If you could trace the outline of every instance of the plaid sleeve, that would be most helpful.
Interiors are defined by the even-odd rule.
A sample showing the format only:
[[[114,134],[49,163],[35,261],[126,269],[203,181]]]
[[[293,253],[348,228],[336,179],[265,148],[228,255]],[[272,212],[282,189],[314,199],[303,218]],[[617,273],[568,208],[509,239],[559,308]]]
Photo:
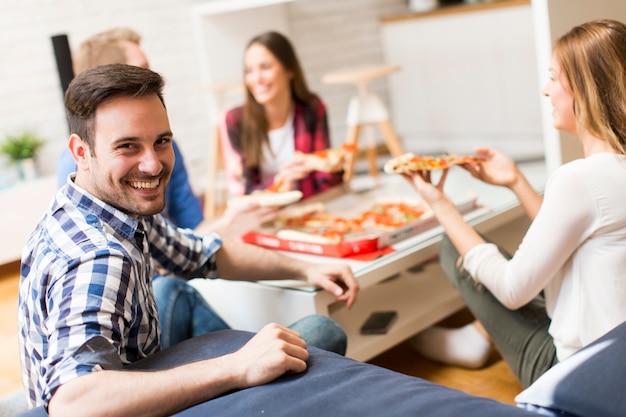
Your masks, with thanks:
[[[75,356],[76,351],[91,339],[101,336],[121,351],[122,329],[125,321],[132,322],[132,298],[128,289],[132,267],[121,253],[115,253],[105,249],[88,253],[81,259],[71,263],[67,272],[53,277],[45,298],[47,305],[46,325],[48,332],[47,352],[42,359],[40,372],[45,385],[41,391],[44,402],[48,402],[57,388],[61,385],[77,377],[109,366],[105,363],[98,364],[93,362],[81,363],[80,356]]]
[[[152,216],[146,220],[152,223],[147,228],[151,255],[158,273],[183,277],[188,276],[192,272],[199,274],[204,277],[216,277],[217,269],[215,262],[215,253],[222,247],[222,240],[215,234],[211,233],[204,236],[197,236],[192,230],[176,228],[161,216]]]

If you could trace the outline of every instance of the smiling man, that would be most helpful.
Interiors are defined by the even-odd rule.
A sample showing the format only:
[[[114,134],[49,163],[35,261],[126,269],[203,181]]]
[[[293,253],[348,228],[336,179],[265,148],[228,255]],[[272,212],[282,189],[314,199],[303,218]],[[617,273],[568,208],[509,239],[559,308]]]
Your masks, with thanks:
[[[290,328],[270,323],[239,350],[228,355],[162,371],[146,373],[125,371],[124,367],[160,350],[159,318],[152,290],[153,267],[178,276],[200,276],[244,280],[300,278],[326,290],[350,305],[354,302],[358,285],[348,266],[306,263],[261,248],[233,241],[223,242],[214,234],[199,236],[189,230],[174,227],[160,213],[165,203],[164,196],[175,158],[172,148],[172,135],[162,95],[163,81],[159,75],[147,69],[117,63],[83,72],[70,84],[65,98],[71,132],[69,147],[77,164],[76,174],[59,190],[49,211],[45,213],[26,245],[22,258],[18,321],[24,384],[27,388],[31,405],[45,405],[51,416],[90,415],[168,415],[231,390],[266,383],[287,372],[301,372],[306,369],[307,345],[345,350],[345,332],[327,317],[308,315]],[[316,329],[309,340],[300,329]]]
[[[104,201],[134,216],[145,216],[159,213],[165,205],[165,191],[175,160],[172,144],[172,135],[163,102],[156,94],[140,97],[115,97],[99,105],[93,124],[99,127],[91,144],[80,137],[90,137],[88,132],[71,135],[69,145],[71,152],[78,157],[77,172],[74,183]]]

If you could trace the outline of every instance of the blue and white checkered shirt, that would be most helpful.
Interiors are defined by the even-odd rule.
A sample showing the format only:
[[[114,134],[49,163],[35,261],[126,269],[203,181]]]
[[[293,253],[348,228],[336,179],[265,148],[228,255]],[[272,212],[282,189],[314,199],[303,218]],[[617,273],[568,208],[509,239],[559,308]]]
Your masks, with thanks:
[[[23,250],[18,305],[18,320],[23,382],[28,389],[30,406],[47,405],[55,390],[61,385],[81,375],[102,369],[114,369],[148,356],[160,349],[160,334],[157,310],[152,291],[153,268],[165,275],[184,276],[194,271],[205,277],[216,277],[215,254],[223,243],[216,235],[196,236],[190,230],[176,229],[160,215],[136,219],[97,199],[71,182],[59,190],[50,208],[39,222]],[[81,347],[96,340],[111,344],[117,351],[117,357],[94,361],[93,355],[81,355]]]

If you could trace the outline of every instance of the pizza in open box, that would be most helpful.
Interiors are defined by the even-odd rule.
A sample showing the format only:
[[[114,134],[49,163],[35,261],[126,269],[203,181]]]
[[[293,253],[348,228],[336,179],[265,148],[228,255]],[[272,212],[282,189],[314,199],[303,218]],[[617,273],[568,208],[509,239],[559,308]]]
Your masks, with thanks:
[[[360,225],[365,228],[370,228],[383,231],[392,231],[422,219],[432,216],[431,210],[421,199],[415,198],[414,199],[398,197],[399,198],[392,198],[378,199],[372,208],[361,213],[358,218]]]
[[[344,240],[357,239],[395,230],[415,222],[431,217],[431,211],[422,200],[399,198],[378,199],[373,206],[353,217],[345,217],[332,214],[327,211],[322,203],[315,203],[287,208],[279,213],[276,223],[277,229],[276,236],[282,239],[324,244],[338,243]]]
[[[329,213],[325,208],[324,203],[312,203],[304,205],[291,207],[281,210],[275,222],[275,224],[278,229],[277,236],[284,239],[304,241],[314,243],[335,243],[344,239],[347,235],[362,232],[361,226],[352,219],[339,216]]]

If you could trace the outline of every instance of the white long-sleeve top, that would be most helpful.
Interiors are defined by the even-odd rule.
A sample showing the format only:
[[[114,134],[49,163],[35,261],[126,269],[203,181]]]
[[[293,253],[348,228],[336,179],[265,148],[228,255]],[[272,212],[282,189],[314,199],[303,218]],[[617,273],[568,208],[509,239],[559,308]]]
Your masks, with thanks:
[[[507,261],[493,244],[482,244],[471,249],[464,258],[463,266],[475,279],[487,287],[497,299],[510,309],[516,309],[528,303],[544,289],[547,313],[552,320],[549,331],[554,340],[559,361],[564,359],[626,319],[626,156],[607,153],[600,153],[565,164],[557,169],[547,183],[541,207],[513,257]]]

